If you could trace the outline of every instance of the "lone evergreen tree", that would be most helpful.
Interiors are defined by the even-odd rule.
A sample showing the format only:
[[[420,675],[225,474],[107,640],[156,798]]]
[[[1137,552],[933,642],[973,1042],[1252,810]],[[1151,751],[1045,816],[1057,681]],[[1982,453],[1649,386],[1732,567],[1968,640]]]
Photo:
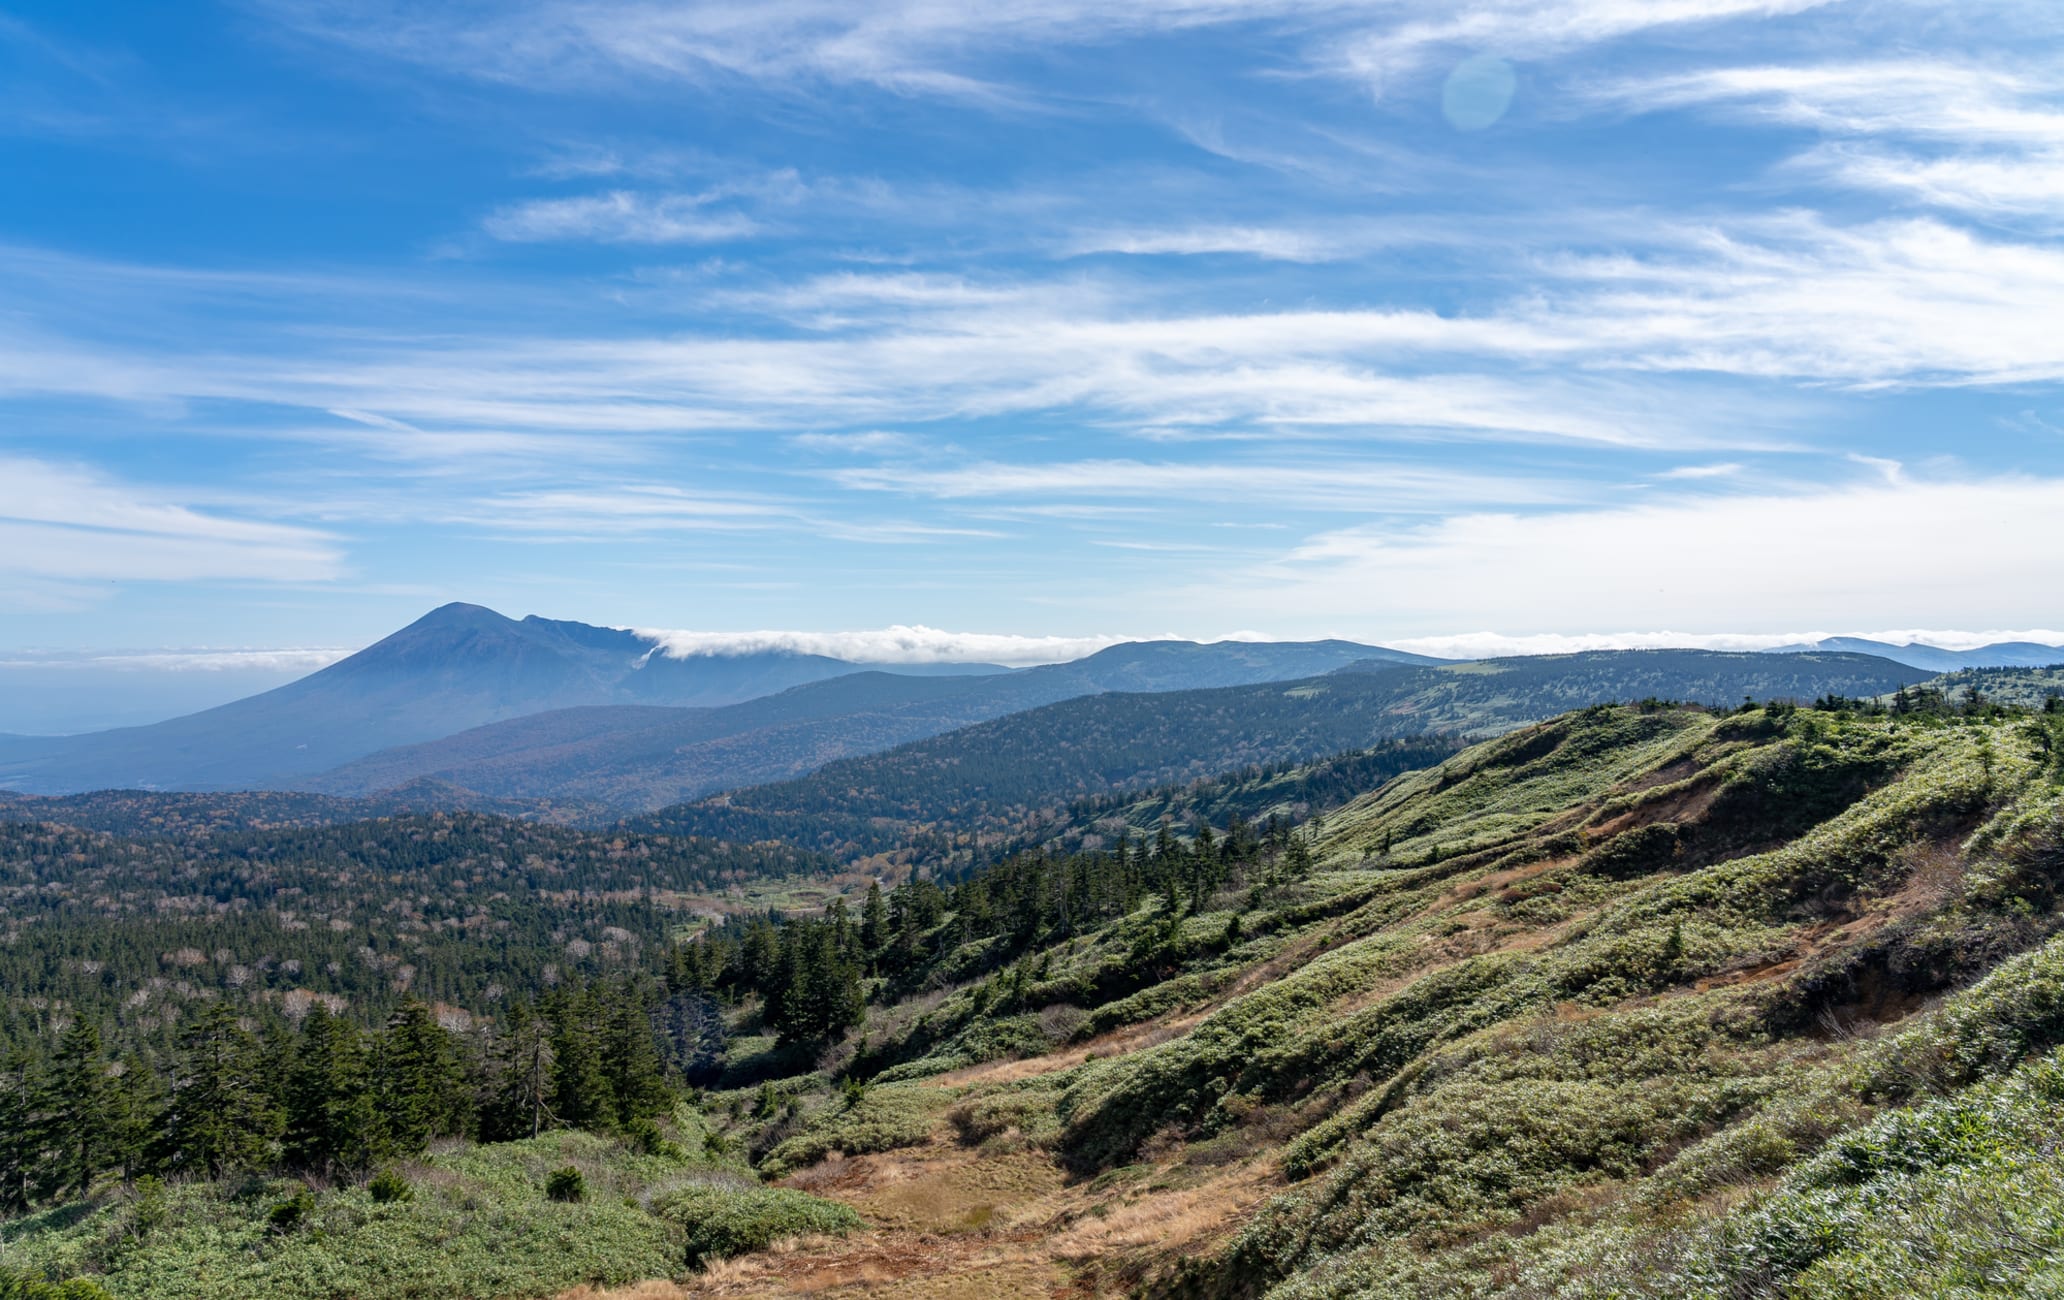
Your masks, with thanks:
[[[482,1116],[482,1136],[490,1140],[535,1137],[557,1122],[552,1107],[554,1092],[554,1063],[551,1025],[531,1011],[526,1004],[518,1003],[510,1008],[507,1027],[497,1041],[493,1058],[493,1090]]]
[[[83,1017],[66,1030],[53,1060],[45,1109],[51,1133],[50,1145],[55,1154],[52,1191],[60,1196],[69,1188],[86,1195],[95,1177],[107,1165],[113,1136],[109,1103],[111,1091],[98,1027]]]
[[[610,1085],[616,1122],[621,1125],[665,1112],[669,1098],[648,1012],[650,998],[634,981],[626,979],[609,1001],[607,1020],[602,1027],[602,1067]]]
[[[551,1025],[550,1045],[553,1062],[552,1110],[563,1124],[584,1129],[607,1129],[615,1123],[614,1098],[603,1065],[596,1002],[591,987],[577,992],[559,992],[545,1010]]]
[[[218,1002],[204,1010],[179,1034],[179,1050],[165,1125],[166,1164],[175,1171],[191,1170],[215,1177],[263,1164],[280,1123],[257,1077],[258,1054],[255,1039],[239,1025],[230,1007]]]
[[[871,883],[863,905],[860,927],[860,940],[868,965],[872,968],[880,959],[889,942],[889,925],[887,909],[878,880]]]
[[[432,1138],[459,1134],[465,1123],[465,1079],[448,1033],[437,1023],[428,1005],[409,997],[390,1017],[380,1048],[375,1082],[387,1150],[394,1155],[412,1155],[421,1151]]]
[[[327,1172],[339,1169],[360,1170],[370,1167],[385,1154],[370,1072],[370,1064],[360,1031],[351,1022],[334,1017],[322,1002],[315,1003],[304,1021],[286,1091],[285,1156],[297,1167]]]

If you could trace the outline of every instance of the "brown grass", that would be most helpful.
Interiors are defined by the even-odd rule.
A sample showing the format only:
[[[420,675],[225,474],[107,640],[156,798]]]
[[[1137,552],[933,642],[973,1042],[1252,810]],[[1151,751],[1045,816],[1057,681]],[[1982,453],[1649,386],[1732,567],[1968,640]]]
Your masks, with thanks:
[[[979,1063],[924,1079],[926,1085],[951,1088],[980,1083],[1003,1083],[1072,1068],[1094,1055],[1101,1059],[1154,1047],[1188,1032],[1229,999],[1221,998],[1202,1008],[1168,1017],[1149,1020],[1116,1029],[1085,1042],[1039,1056]]]

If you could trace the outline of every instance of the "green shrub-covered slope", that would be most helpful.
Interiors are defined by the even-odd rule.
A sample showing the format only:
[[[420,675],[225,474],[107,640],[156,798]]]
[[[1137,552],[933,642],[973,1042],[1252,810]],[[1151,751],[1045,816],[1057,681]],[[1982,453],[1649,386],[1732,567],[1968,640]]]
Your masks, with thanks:
[[[297,1179],[253,1177],[119,1187],[6,1225],[6,1262],[25,1277],[87,1279],[118,1300],[474,1300],[550,1296],[577,1286],[676,1276],[714,1259],[757,1250],[780,1238],[845,1232],[861,1221],[848,1207],[791,1190],[764,1187],[739,1164],[684,1155],[670,1143],[659,1154],[641,1154],[634,1145],[587,1133],[559,1132],[524,1141],[477,1145],[461,1143],[377,1178],[314,1186]]]
[[[658,1148],[578,1133],[444,1151],[403,1169],[407,1192],[271,1180],[118,1188],[7,1226],[6,1266],[40,1278],[84,1277],[118,1297],[547,1296],[574,1284],[682,1274],[711,1259],[858,1223],[845,1206],[765,1183],[833,1156],[907,1150],[914,1169],[951,1141],[1016,1160],[1043,1151],[1093,1217],[1101,1189],[1182,1188],[1237,1174],[1242,1189],[1198,1247],[1070,1264],[1095,1294],[1133,1288],[1150,1300],[1317,1300],[1334,1297],[1875,1297],[2064,1294],[2064,925],[2064,715],[1936,709],[1897,714],[1832,700],[1819,708],[1592,707],[1465,750],[1283,832],[1230,829],[1214,851],[1195,826],[1168,826],[1149,860],[1114,807],[1108,847],[996,868],[984,889],[912,883],[865,959],[863,1024],[775,1051],[754,995],[725,1002],[734,1090],[703,1094]],[[816,1067],[784,1080],[737,1068],[744,1053]]]
[[[1726,713],[1653,706],[1588,709],[1471,749],[1359,799],[1301,830],[1295,870],[1257,865],[1204,902],[1157,898],[1094,933],[1046,934],[1001,968],[989,940],[944,952],[908,1001],[883,1007],[827,1066],[873,1080],[861,1104],[792,1080],[754,1144],[778,1166],[923,1140],[932,1127],[919,1080],[985,1059],[1110,1043],[1042,1074],[952,1089],[950,1121],[968,1142],[1008,1138],[1046,1148],[1080,1179],[1143,1162],[1202,1168],[1255,1160],[1280,1171],[1281,1187],[1207,1258],[1161,1262],[1142,1282],[1147,1295],[1210,1297],[2019,1295],[2064,1287],[2064,1160],[2054,1149],[2064,1090],[2064,937],[2053,942],[2064,859],[2058,717],[1900,717],[1781,707]]]

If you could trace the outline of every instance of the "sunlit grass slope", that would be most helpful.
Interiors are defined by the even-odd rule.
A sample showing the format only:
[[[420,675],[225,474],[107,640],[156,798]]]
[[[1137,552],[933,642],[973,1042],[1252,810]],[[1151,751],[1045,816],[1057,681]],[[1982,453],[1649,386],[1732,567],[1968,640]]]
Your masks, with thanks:
[[[1040,1204],[1057,1241],[1090,1221],[1221,1188],[1214,1214],[1062,1261],[1090,1289],[1186,1297],[2024,1295],[2064,1244],[2064,1174],[2047,1136],[2064,1113],[2064,939],[2051,944],[2064,865],[2064,820],[2046,720],[1890,719],[1782,708],[1725,714],[1655,707],[1588,709],[1480,746],[1356,801],[1305,831],[1314,863],[1302,877],[1240,880],[1196,911],[1157,901],[1097,932],[1051,937],[1000,967],[976,945],[942,956],[929,986],[881,1012],[825,1064],[874,1080],[858,1101],[804,1077],[732,1101],[736,1129],[770,1165],[816,1186],[842,1158],[905,1149],[904,1181],[953,1151],[1051,1161],[1067,1187]]]
[[[859,1222],[849,1208],[793,1191],[762,1187],[741,1164],[682,1155],[677,1147],[646,1155],[614,1139],[562,1131],[527,1141],[485,1145],[457,1144],[403,1168],[404,1193],[385,1200],[363,1180],[312,1188],[296,1179],[262,1178],[180,1182],[159,1189],[120,1188],[7,1225],[7,1262],[29,1276],[88,1277],[119,1300],[468,1300],[550,1296],[579,1285],[678,1275],[699,1263],[752,1250],[801,1233],[841,1233]],[[568,1168],[580,1172],[577,1194],[552,1196],[552,1176]]]

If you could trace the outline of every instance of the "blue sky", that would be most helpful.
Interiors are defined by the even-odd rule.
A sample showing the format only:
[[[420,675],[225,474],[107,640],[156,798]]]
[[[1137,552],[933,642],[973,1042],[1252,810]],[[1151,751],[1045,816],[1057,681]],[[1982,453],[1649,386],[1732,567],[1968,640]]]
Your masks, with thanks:
[[[0,648],[20,662],[120,653],[243,672],[292,672],[451,598],[618,625],[720,632],[925,627],[923,653],[1048,657],[1114,636],[1337,635],[1458,650],[1619,634],[2054,629],[2064,530],[2064,9],[2046,0],[1460,0],[1453,4],[1255,0],[662,4],[625,0],[123,2],[0,6]]]

